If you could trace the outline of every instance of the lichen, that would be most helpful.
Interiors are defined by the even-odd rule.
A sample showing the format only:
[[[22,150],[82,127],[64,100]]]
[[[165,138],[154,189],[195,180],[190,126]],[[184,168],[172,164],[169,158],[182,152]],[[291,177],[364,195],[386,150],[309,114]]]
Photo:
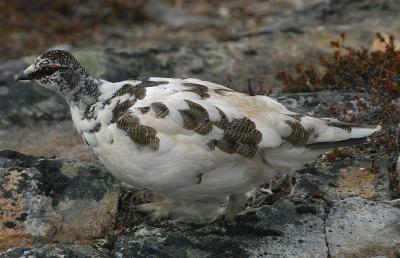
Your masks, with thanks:
[[[64,163],[62,167],[61,168],[61,172],[66,176],[70,178],[72,178],[76,176],[79,170],[79,165],[76,164],[72,164]]]
[[[93,76],[99,78],[103,77],[106,72],[106,68],[104,64],[101,62],[102,58],[102,54],[100,51],[92,50],[81,50],[83,51],[78,51],[74,53],[74,55],[81,65]]]

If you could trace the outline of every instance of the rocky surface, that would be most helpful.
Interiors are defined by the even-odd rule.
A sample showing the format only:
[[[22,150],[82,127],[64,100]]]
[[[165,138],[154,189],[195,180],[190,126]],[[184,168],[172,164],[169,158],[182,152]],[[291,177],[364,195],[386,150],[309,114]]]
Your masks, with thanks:
[[[90,246],[81,245],[55,244],[54,245],[50,245],[42,247],[32,248],[13,248],[1,253],[0,254],[0,258],[9,258],[13,257],[24,258],[46,258],[51,257],[51,258],[55,257],[82,258],[92,258],[97,257],[95,258],[107,257]]]
[[[51,159],[37,158],[10,151],[0,151],[0,250],[18,246],[26,247],[50,242],[87,241],[104,236],[108,232],[113,229],[117,208],[119,189],[111,176],[100,167],[94,165],[60,159]]]
[[[398,146],[390,151],[385,150],[377,140],[355,148],[341,148],[324,156],[296,173],[294,194],[289,197],[277,187],[273,196],[256,192],[249,202],[245,212],[236,218],[235,225],[215,223],[210,225],[173,221],[151,223],[134,206],[158,198],[144,191],[132,190],[120,190],[113,180],[97,163],[73,128],[66,104],[54,94],[34,85],[15,81],[15,75],[27,66],[34,57],[27,57],[0,63],[0,151],[0,197],[0,257],[288,257],[400,257],[400,206],[396,200],[400,198],[400,172],[398,162]],[[201,11],[195,16],[184,7],[182,11],[160,5],[158,1],[149,1],[143,12],[162,26],[145,24],[140,31],[114,29],[112,40],[97,40],[101,46],[130,47],[99,50],[86,48],[84,43],[74,44],[80,48],[68,46],[88,70],[96,76],[112,81],[144,76],[195,77],[223,84],[250,94],[273,92],[273,96],[290,108],[310,115],[346,119],[355,116],[365,123],[373,123],[378,107],[367,103],[368,96],[363,93],[330,92],[281,94],[275,76],[278,71],[287,70],[297,63],[315,63],[319,54],[329,51],[329,41],[338,38],[339,33],[346,32],[348,45],[369,47],[377,31],[399,36],[400,28],[397,18],[400,2],[392,0],[328,1],[310,0],[297,4],[290,0],[250,4],[243,11],[240,4],[214,7],[214,19],[204,19],[208,11]],[[384,131],[399,131],[395,123],[385,126]],[[237,16],[238,11],[242,16],[247,11],[249,20]],[[392,101],[400,111],[400,99]],[[393,114],[392,121],[400,121],[397,114]],[[199,41],[188,40],[189,35]],[[48,158],[38,158],[28,155],[43,156]],[[5,149],[17,150],[25,155]],[[87,161],[72,161],[64,158]],[[181,26],[187,22],[192,26]],[[160,10],[167,10],[160,16]]]
[[[387,203],[378,203],[359,198],[349,198],[338,202],[330,209],[330,213],[326,222],[326,234],[330,255],[334,257],[370,257],[374,256],[395,257],[400,255],[400,211],[399,207],[394,207]]]
[[[167,222],[156,226],[144,224],[134,228],[134,232],[124,237],[119,238],[115,245],[113,253],[114,257],[278,257],[305,257],[312,253],[314,257],[326,257],[328,252],[325,240],[324,219],[326,215],[323,202],[312,200],[291,200],[260,208],[237,217],[234,225],[221,225],[217,223],[210,225],[201,225],[172,222]]]

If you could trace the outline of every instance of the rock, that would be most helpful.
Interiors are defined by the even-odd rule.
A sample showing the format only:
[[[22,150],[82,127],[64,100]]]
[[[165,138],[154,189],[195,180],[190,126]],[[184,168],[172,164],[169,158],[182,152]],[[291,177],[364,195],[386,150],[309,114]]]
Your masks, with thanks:
[[[144,14],[149,18],[156,21],[170,26],[175,29],[179,29],[187,26],[199,28],[204,28],[216,26],[221,26],[225,25],[221,20],[207,16],[200,16],[193,13],[190,13],[182,9],[175,8],[167,3],[160,1],[156,1],[152,0],[147,2],[143,9]]]
[[[283,31],[302,32],[304,28],[312,26],[313,27],[317,24],[320,26],[333,26],[355,24],[359,24],[359,23],[379,25],[389,23],[391,18],[396,17],[397,13],[400,9],[399,3],[394,0],[388,0],[382,1],[378,4],[373,0],[365,0],[359,1],[345,0],[337,1],[327,0],[304,6],[304,7],[277,21],[272,24],[268,24],[265,29],[255,34],[276,32]]]
[[[0,149],[17,150],[22,153],[29,155],[51,157],[55,156],[69,159],[89,161],[95,159],[93,152],[85,143],[75,128],[72,122],[67,120],[54,123],[42,123],[38,122],[35,126],[23,127],[13,127],[7,130],[0,130]]]
[[[38,86],[35,86],[31,83],[21,83],[15,80],[17,74],[27,67],[28,62],[24,59],[19,59],[6,62],[0,65],[0,130],[13,126],[31,126],[39,121],[58,121],[68,119],[69,117],[67,106],[61,98],[50,92]]]
[[[387,204],[367,201],[357,197],[358,198],[348,198],[338,202],[331,208],[326,223],[327,241],[331,257],[391,257],[396,257],[400,256],[400,209]]]
[[[113,253],[115,257],[239,257],[306,257],[312,253],[314,257],[327,257],[328,251],[325,241],[324,230],[324,220],[325,214],[324,205],[321,201],[291,200],[264,207],[236,218],[234,225],[223,225],[216,223],[209,225],[201,225],[178,222],[166,222],[156,226],[152,225],[142,224],[134,228],[134,232],[117,240]]]
[[[119,194],[119,190],[112,176],[101,167],[62,159],[46,159],[27,156],[11,151],[0,151],[0,251],[8,248],[21,246],[25,247],[45,243],[88,240],[101,237],[113,229]]]
[[[47,245],[42,247],[32,248],[13,248],[6,251],[0,253],[0,258],[15,258],[48,257],[78,258],[86,258],[99,257],[97,258],[107,257],[107,256],[97,251],[91,246],[85,246],[62,244],[57,244],[53,245]]]

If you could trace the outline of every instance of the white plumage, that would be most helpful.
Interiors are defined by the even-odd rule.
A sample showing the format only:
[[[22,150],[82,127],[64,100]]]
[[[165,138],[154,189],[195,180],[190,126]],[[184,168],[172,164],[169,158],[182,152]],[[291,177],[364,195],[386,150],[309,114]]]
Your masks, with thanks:
[[[292,112],[271,98],[264,96],[248,96],[217,84],[196,79],[149,78],[141,80],[132,80],[115,83],[95,79],[84,73],[75,87],[65,92],[52,88],[65,97],[70,106],[73,121],[78,131],[108,169],[125,184],[145,188],[161,194],[170,201],[163,204],[150,204],[142,206],[143,210],[152,211],[156,217],[169,216],[192,216],[202,219],[211,219],[222,214],[231,218],[237,214],[246,199],[244,194],[254,188],[279,176],[289,174],[333,147],[352,144],[352,139],[366,137],[377,131],[379,127],[366,127],[341,123],[337,120],[313,118]],[[81,89],[88,86],[89,82],[95,82],[96,90],[88,93]],[[62,77],[62,73],[58,69],[50,78],[51,83],[47,83],[53,85],[55,79]],[[34,63],[26,75],[41,68]],[[58,59],[51,62],[64,66]],[[220,206],[227,201],[224,209]],[[77,93],[88,96],[79,97]],[[46,83],[39,79],[42,85]],[[38,59],[44,59],[43,55]]]

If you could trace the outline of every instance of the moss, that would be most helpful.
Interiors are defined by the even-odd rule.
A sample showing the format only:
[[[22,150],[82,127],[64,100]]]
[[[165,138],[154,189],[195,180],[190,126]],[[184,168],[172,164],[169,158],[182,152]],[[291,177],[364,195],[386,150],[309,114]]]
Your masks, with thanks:
[[[9,128],[10,125],[6,120],[0,119],[0,130],[4,130],[8,128]]]
[[[61,168],[61,172],[66,176],[70,178],[75,177],[77,174],[79,170],[79,165],[75,164],[72,164],[64,163],[62,167]]]

